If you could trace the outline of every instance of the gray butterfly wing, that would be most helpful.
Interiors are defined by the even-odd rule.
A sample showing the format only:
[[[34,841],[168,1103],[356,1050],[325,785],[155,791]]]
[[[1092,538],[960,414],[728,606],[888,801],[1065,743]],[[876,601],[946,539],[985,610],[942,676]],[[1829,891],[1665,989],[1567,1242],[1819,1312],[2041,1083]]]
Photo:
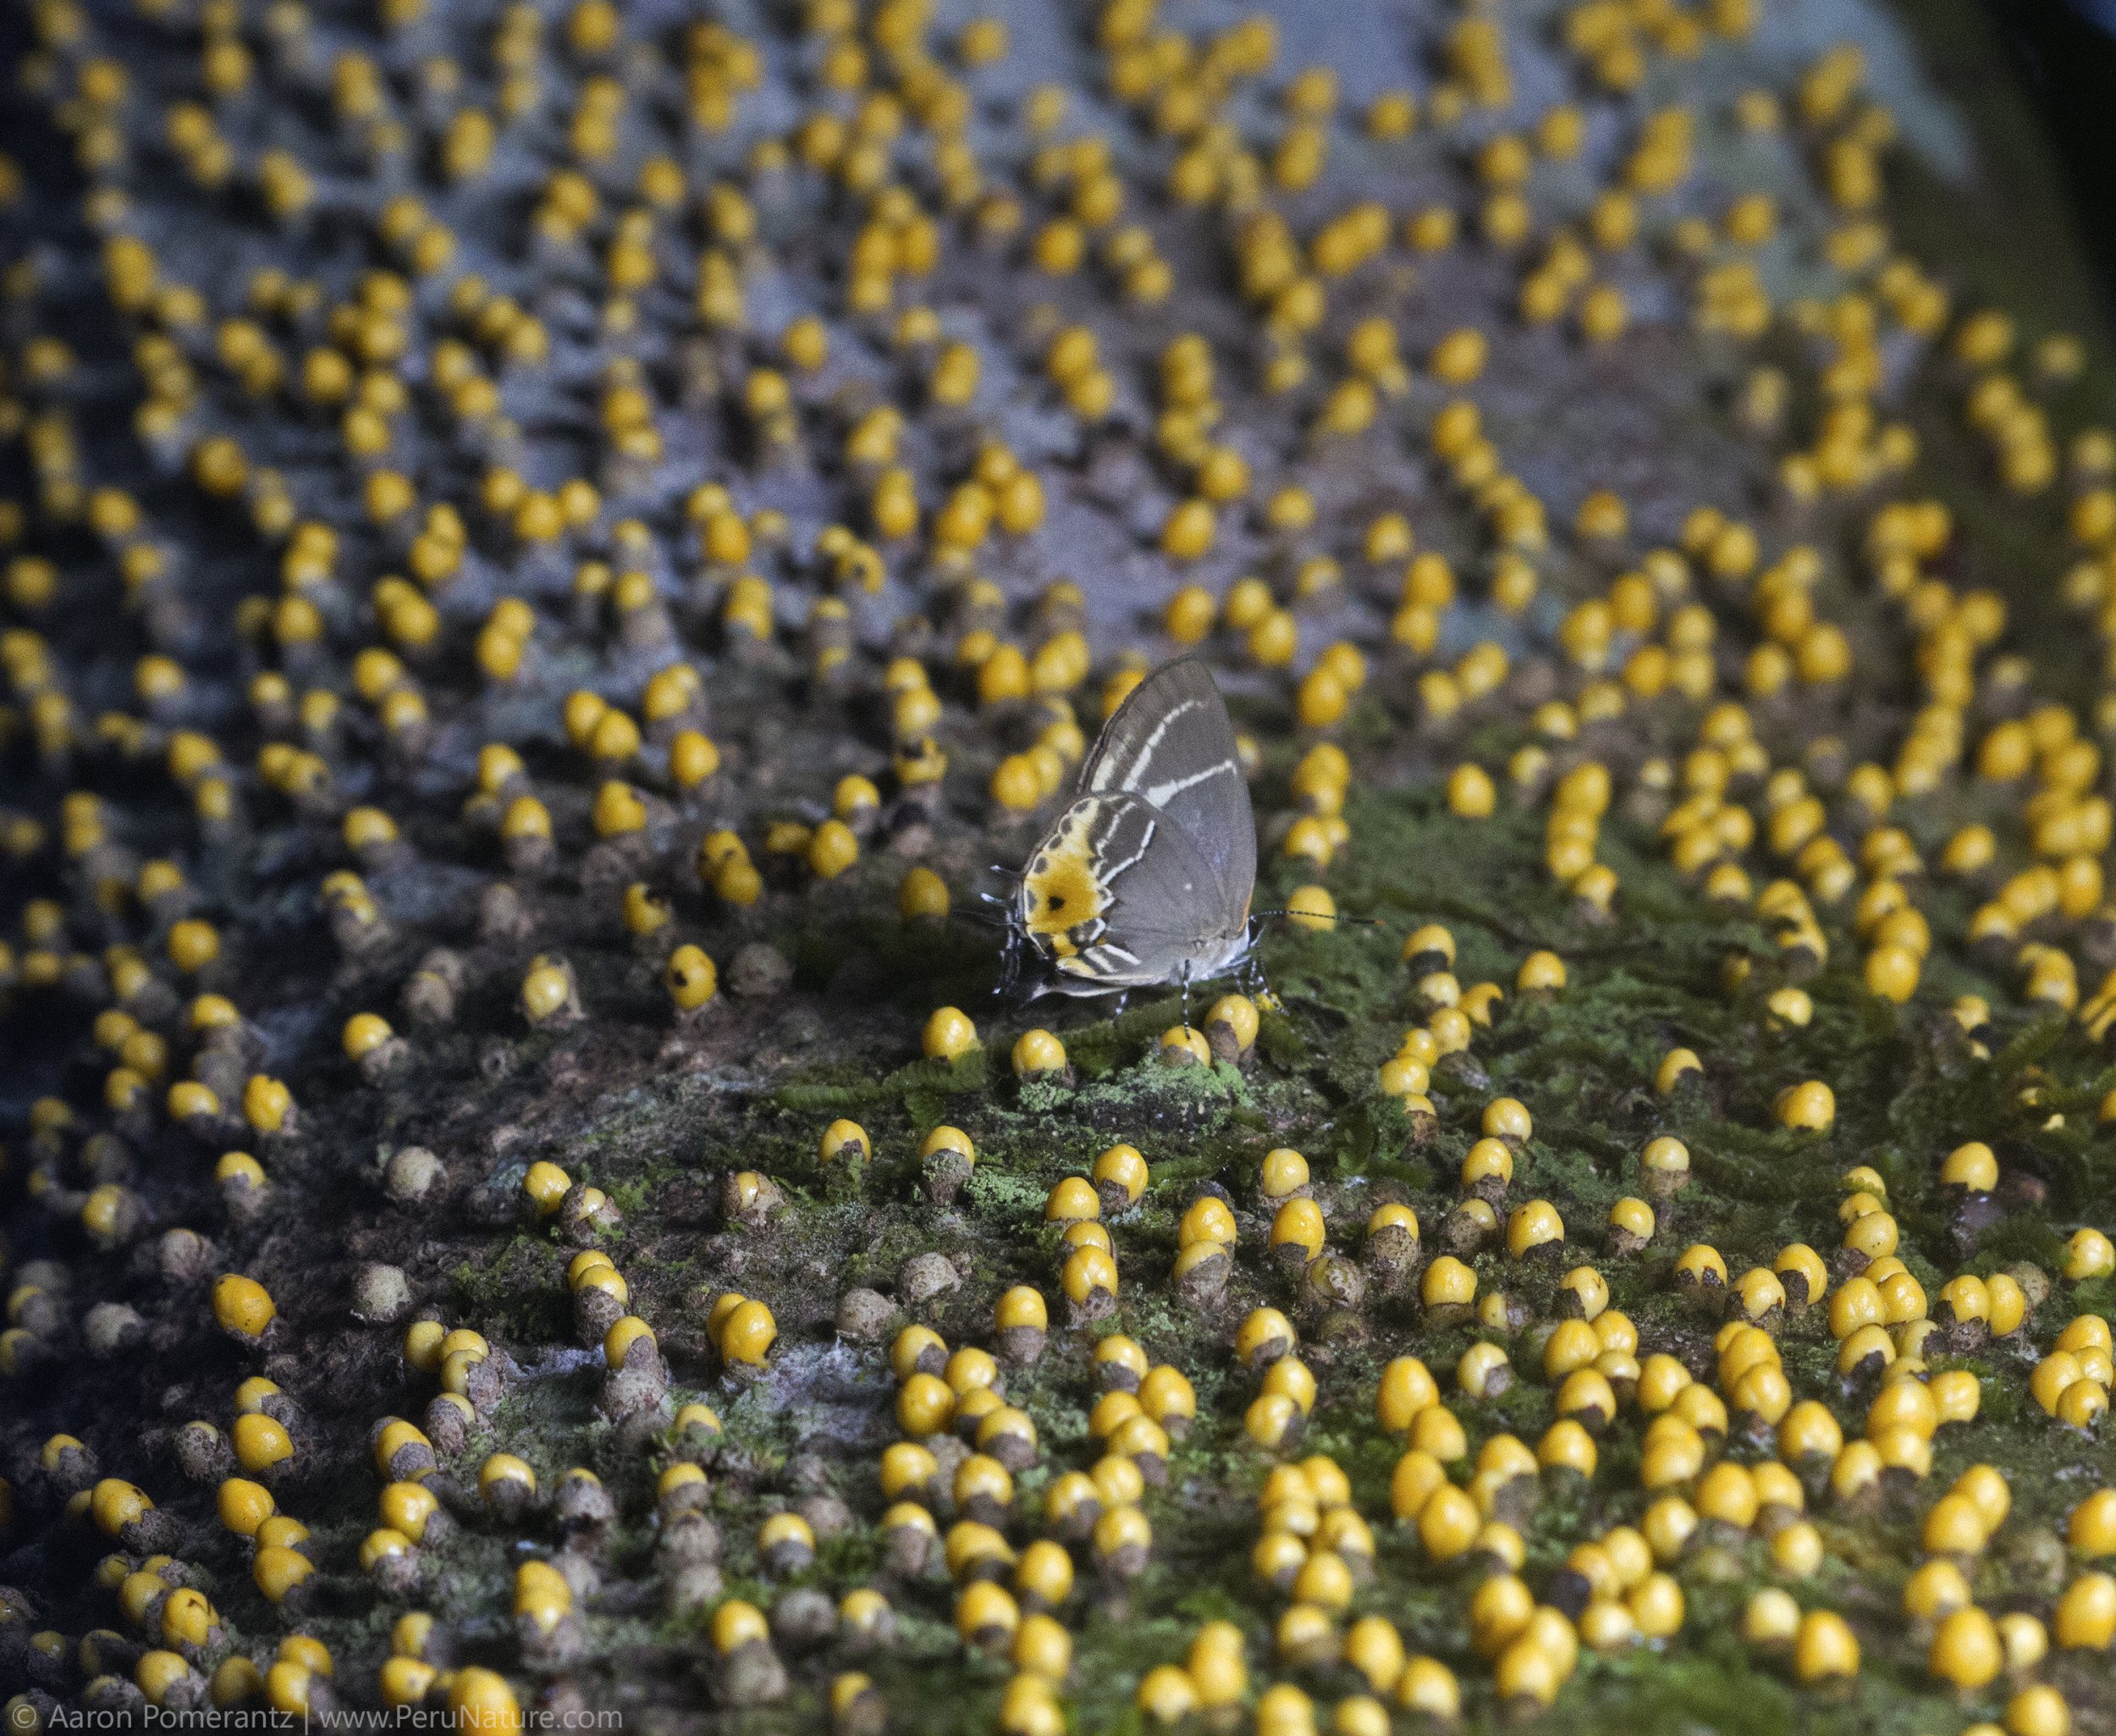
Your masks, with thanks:
[[[1138,796],[1176,822],[1193,850],[1210,868],[1221,909],[1244,919],[1253,897],[1256,870],[1256,843],[1253,811],[1228,713],[1206,664],[1187,657],[1168,664],[1143,681],[1107,723],[1082,770],[1078,788],[1081,796],[1126,792]]]
[[[1181,826],[1163,811],[1127,792],[1081,796],[1067,807],[1024,871],[1019,892],[1018,923],[1046,956],[1060,981],[1080,992],[1147,986],[1216,974],[1246,941],[1246,910],[1226,909],[1216,872]]]

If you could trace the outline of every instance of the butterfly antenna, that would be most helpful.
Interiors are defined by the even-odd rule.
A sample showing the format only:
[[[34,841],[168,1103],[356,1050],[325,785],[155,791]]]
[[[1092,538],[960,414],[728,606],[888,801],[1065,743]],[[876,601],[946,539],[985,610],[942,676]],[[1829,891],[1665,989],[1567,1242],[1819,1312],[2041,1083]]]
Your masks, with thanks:
[[[1386,926],[1382,920],[1285,908],[1251,912],[1251,922],[1255,923],[1278,917],[1298,917],[1311,921],[1321,921],[1342,925],[1381,927]]]

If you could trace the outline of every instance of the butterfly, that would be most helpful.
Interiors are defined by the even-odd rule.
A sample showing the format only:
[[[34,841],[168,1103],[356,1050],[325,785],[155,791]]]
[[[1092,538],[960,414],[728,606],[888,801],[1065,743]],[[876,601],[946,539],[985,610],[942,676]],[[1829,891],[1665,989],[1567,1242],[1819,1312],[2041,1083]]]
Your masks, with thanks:
[[[1257,866],[1254,819],[1230,717],[1207,666],[1188,657],[1164,665],[1139,683],[1105,725],[1078,776],[1074,797],[1020,870],[1007,918],[1009,933],[1004,990],[1014,985],[1026,960],[1034,973],[1031,997],[1050,993],[1088,995],[1224,978],[1250,967],[1255,936],[1250,914]]]

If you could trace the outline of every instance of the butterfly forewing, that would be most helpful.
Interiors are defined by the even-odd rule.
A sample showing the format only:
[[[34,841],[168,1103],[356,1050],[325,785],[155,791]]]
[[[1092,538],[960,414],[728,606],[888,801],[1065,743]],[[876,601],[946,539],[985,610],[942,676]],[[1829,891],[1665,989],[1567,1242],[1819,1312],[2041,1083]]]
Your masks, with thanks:
[[[1140,683],[1106,725],[1082,774],[1078,791],[1083,796],[1123,792],[1137,796],[1173,820],[1217,879],[1216,900],[1210,889],[1200,889],[1204,901],[1218,905],[1210,925],[1216,931],[1224,926],[1217,917],[1245,918],[1254,891],[1256,862],[1253,813],[1226,708],[1205,664],[1193,658],[1170,663]]]

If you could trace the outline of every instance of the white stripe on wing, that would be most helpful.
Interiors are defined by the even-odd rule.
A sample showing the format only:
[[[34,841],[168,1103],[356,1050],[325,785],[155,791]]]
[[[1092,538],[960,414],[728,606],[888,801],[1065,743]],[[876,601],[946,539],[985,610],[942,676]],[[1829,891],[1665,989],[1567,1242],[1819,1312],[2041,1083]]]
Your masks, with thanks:
[[[1144,857],[1150,849],[1158,827],[1158,822],[1149,820],[1138,850],[1130,857],[1122,862],[1100,868],[1100,878],[1106,887]]]
[[[1136,752],[1128,760],[1112,753],[1096,766],[1088,789],[1096,794],[1109,789],[1134,790],[1172,724],[1188,712],[1202,708],[1205,702],[1196,698],[1182,701],[1165,714],[1151,732],[1138,745]]]
[[[1213,778],[1229,774],[1240,776],[1238,765],[1234,760],[1225,760],[1187,777],[1151,786],[1137,792],[1146,801],[1157,807],[1165,807],[1171,798]]]

